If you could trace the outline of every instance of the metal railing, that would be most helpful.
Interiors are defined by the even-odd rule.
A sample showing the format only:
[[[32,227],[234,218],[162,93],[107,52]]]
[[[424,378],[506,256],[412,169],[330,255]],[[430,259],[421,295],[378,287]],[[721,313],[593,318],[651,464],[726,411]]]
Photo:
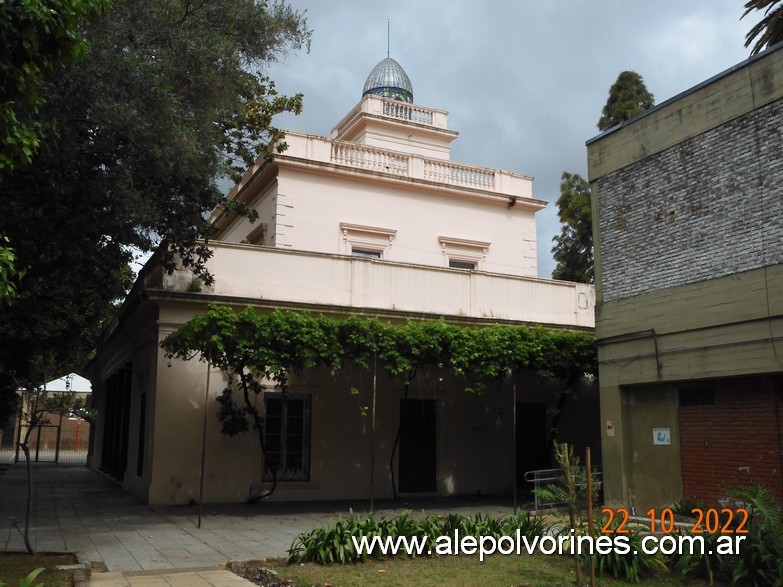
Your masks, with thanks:
[[[524,479],[528,482],[533,484],[534,510],[538,510],[544,508],[554,508],[563,506],[566,502],[558,501],[546,501],[540,498],[537,490],[542,489],[547,489],[552,485],[557,485],[563,483],[563,474],[560,468],[548,469],[529,471],[525,473]],[[602,468],[598,466],[592,468],[593,475],[597,475],[599,478],[602,477]]]

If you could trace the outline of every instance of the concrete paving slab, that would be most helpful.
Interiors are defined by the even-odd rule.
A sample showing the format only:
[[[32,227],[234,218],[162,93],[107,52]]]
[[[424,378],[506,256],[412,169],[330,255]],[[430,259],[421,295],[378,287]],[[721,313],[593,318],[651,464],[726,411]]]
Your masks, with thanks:
[[[94,585],[102,587],[233,587],[252,586],[252,583],[224,569],[198,569],[200,570],[173,571],[151,574],[127,572],[110,572],[93,575],[89,583],[90,586]]]
[[[108,572],[93,572],[90,584],[125,587],[133,585],[197,585],[204,581],[211,586],[251,585],[246,581],[217,566],[233,560],[254,560],[286,556],[288,548],[297,534],[323,524],[339,515],[346,517],[350,510],[362,514],[368,507],[368,501],[290,503],[262,502],[252,506],[240,504],[204,505],[202,528],[197,528],[198,506],[149,507],[123,491],[119,485],[97,472],[79,465],[34,464],[34,513],[32,522],[31,541],[37,550],[73,552],[80,561],[104,567]],[[0,499],[0,551],[24,551],[22,535],[14,528],[24,523],[26,474],[24,465],[13,465],[2,473]],[[489,512],[495,515],[511,514],[513,509],[508,501],[428,499],[424,500],[376,501],[375,519],[394,516],[406,510],[436,514]]]

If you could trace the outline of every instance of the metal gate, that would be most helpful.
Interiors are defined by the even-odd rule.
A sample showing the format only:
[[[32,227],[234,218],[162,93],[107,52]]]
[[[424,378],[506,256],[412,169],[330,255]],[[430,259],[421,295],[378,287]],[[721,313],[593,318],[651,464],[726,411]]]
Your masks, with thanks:
[[[90,431],[90,423],[80,418],[64,416],[61,421],[56,424],[46,424],[35,427],[30,434],[29,445],[30,458],[31,462],[45,462],[86,464],[87,460]],[[14,456],[17,462],[25,462],[25,454],[17,445]],[[17,431],[17,441],[23,438],[27,431],[27,427],[23,425]]]

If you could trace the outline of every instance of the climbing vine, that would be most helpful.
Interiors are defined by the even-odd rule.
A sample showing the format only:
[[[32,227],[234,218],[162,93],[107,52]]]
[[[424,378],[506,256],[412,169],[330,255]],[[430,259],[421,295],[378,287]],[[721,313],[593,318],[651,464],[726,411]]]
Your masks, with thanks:
[[[261,379],[267,379],[285,392],[290,374],[319,367],[335,371],[350,363],[368,369],[375,363],[406,388],[419,370],[429,367],[451,372],[464,382],[465,391],[480,393],[504,380],[510,372],[530,370],[543,379],[563,379],[570,386],[583,375],[597,375],[597,358],[593,337],[583,333],[539,327],[493,325],[485,326],[467,326],[451,324],[444,321],[411,321],[398,325],[374,318],[354,316],[342,319],[302,312],[276,310],[270,313],[260,313],[250,306],[238,313],[228,306],[210,305],[206,313],[192,318],[160,343],[169,359],[206,361],[226,375],[229,383],[218,398],[223,433],[232,436],[246,431],[252,426],[258,433],[261,449],[265,452],[262,414],[256,407],[255,397],[263,390]],[[276,473],[273,469],[272,492],[276,484]]]
[[[341,319],[301,312],[276,310],[262,315],[251,306],[238,313],[228,306],[209,305],[207,313],[196,316],[167,337],[161,344],[168,358],[206,360],[225,373],[239,377],[243,373],[255,380],[265,377],[285,391],[290,373],[323,366],[335,371],[349,361],[367,369],[374,358],[392,377],[399,378],[414,370],[429,366],[449,370],[464,380],[466,391],[481,392],[494,382],[502,381],[509,371],[530,370],[543,379],[555,378],[572,381],[585,374],[597,375],[597,360],[593,336],[583,333],[539,327],[492,325],[483,327],[455,325],[443,321],[412,321],[402,324],[395,324],[374,318],[352,317]]]

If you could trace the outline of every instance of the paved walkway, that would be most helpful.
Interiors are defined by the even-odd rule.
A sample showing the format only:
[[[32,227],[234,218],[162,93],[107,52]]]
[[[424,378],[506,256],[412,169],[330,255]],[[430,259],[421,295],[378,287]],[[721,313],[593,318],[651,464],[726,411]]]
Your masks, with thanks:
[[[338,514],[346,515],[350,508],[357,512],[365,511],[369,505],[367,501],[355,502],[260,503],[255,505],[234,504],[204,505],[201,529],[197,528],[198,506],[149,507],[100,474],[81,466],[34,463],[34,512],[30,538],[38,551],[74,552],[81,563],[92,563],[94,567],[107,569],[105,573],[93,572],[90,584],[123,587],[131,585],[250,585],[231,573],[218,568],[224,562],[286,556],[288,547],[298,533],[323,524]],[[0,473],[0,551],[25,551],[22,535],[26,495],[26,475],[24,463],[19,463]],[[424,509],[433,514],[488,512],[498,515],[512,513],[510,503],[484,500],[431,500],[420,501],[376,501],[376,517],[391,517],[406,509],[417,511]]]

